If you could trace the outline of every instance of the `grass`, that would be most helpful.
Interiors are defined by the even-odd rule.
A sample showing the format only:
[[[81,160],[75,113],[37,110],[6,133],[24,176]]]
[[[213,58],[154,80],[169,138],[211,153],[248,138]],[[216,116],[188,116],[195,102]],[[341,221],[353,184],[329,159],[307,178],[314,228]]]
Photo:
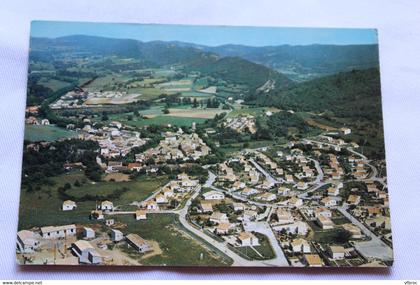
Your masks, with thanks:
[[[49,79],[41,78],[38,84],[40,84],[51,89],[54,92],[65,87],[69,86],[71,84],[68,82],[62,81],[54,79]]]
[[[156,265],[179,266],[229,266],[232,262],[230,259],[214,249],[211,252],[207,249],[203,247],[199,239],[189,237],[185,232],[186,231],[178,220],[177,214],[149,214],[147,220],[137,221],[131,216],[119,216],[114,219],[127,225],[123,231],[125,234],[130,233],[135,233],[147,240],[153,240],[158,242],[163,253],[146,259],[141,259],[142,255],[132,252],[129,257],[138,259],[142,264],[151,266]],[[200,257],[201,253],[203,256],[202,260]]]
[[[260,244],[259,246],[254,246],[254,250],[253,248],[247,246],[243,247],[237,247],[235,248],[245,256],[246,256],[251,260],[266,260],[275,258],[275,254],[272,248],[268,239],[265,235],[257,233],[256,234],[257,238],[258,237]],[[262,258],[255,250],[263,256]]]
[[[146,88],[140,87],[136,87],[134,88],[130,88],[128,91],[129,94],[136,94],[140,93],[141,95],[139,98],[139,99],[144,100],[151,100],[156,99],[165,92],[162,90],[154,88]]]
[[[60,138],[64,138],[73,137],[77,136],[77,132],[68,130],[58,127],[50,125],[25,125],[25,132],[24,136],[25,140],[34,141],[54,141]]]
[[[242,107],[244,108],[232,110],[228,115],[228,117],[236,117],[242,115],[251,115],[256,116],[265,112],[267,108],[260,107],[256,108],[254,108]]]
[[[86,179],[82,171],[74,171],[68,174],[58,176],[53,178],[54,186],[43,186],[40,190],[30,193],[22,188],[20,201],[21,203],[19,217],[19,229],[27,229],[35,226],[58,225],[73,223],[80,223],[85,224],[94,223],[89,218],[90,211],[95,208],[95,201],[86,201],[77,203],[77,209],[74,211],[67,211],[65,212],[61,210],[62,202],[58,194],[57,188],[67,183],[73,184],[76,180],[82,181]],[[115,205],[128,204],[134,201],[140,201],[146,198],[157,189],[167,183],[167,176],[151,177],[142,176],[133,181],[125,182],[101,182],[94,184],[86,183],[79,187],[72,186],[68,191],[69,194],[82,196],[90,192],[105,195],[112,193],[115,189],[125,187],[130,189],[126,192],[118,199],[113,201]]]

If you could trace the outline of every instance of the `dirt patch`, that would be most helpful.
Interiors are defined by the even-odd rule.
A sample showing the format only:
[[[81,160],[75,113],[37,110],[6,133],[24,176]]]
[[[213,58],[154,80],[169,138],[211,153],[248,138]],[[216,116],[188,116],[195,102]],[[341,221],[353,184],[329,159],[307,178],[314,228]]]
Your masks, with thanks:
[[[121,182],[130,181],[130,178],[128,174],[118,173],[110,173],[105,176],[104,180],[110,182],[108,181],[114,180],[116,182]]]
[[[160,247],[158,242],[152,240],[148,240],[149,244],[152,246],[153,250],[153,251],[150,252],[145,254],[142,258],[142,259],[146,259],[154,256],[161,255],[163,252]]]
[[[182,117],[195,118],[200,118],[211,119],[215,117],[216,115],[221,113],[226,112],[226,110],[214,109],[175,109],[171,108],[170,107],[168,116]]]
[[[306,122],[308,125],[317,127],[324,130],[329,131],[334,131],[338,130],[337,128],[325,125],[315,121],[316,120],[311,119],[307,119]]]

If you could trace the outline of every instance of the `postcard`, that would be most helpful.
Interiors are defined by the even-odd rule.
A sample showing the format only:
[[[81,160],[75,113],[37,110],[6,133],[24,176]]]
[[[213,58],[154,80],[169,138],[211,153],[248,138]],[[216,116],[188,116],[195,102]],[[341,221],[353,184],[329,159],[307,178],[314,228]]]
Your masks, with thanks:
[[[254,267],[384,267],[393,265],[393,255],[382,114],[377,29],[246,27],[34,21],[31,27],[22,175],[16,257],[18,264],[50,265]]]

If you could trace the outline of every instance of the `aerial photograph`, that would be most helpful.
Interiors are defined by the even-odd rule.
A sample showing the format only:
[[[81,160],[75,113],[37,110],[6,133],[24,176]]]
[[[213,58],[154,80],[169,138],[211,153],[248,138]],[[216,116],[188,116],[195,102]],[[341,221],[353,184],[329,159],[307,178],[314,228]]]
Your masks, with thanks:
[[[31,24],[19,218],[16,241],[17,264],[34,265],[255,267],[389,267],[394,263],[386,169],[380,82],[378,38],[376,29],[251,27],[35,21]]]

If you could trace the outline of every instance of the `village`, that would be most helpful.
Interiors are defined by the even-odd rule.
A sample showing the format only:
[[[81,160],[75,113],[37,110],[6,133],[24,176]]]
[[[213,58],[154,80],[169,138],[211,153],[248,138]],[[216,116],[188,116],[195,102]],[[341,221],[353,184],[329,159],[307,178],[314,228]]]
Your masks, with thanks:
[[[76,224],[43,226],[35,230],[25,229],[18,232],[18,257],[22,263],[54,264],[120,264],[122,256],[127,255],[121,248],[127,247],[140,255],[146,256],[160,251],[158,241],[150,241],[135,233],[125,232],[116,218],[120,216],[130,216],[133,220],[147,222],[149,215],[175,214],[183,226],[194,235],[210,243],[233,260],[233,266],[260,266],[264,265],[305,267],[385,265],[392,257],[390,226],[386,178],[380,175],[374,164],[364,155],[356,151],[358,145],[325,133],[318,136],[290,142],[282,146],[270,146],[253,149],[244,149],[220,163],[201,166],[209,173],[206,182],[182,172],[142,201],[133,201],[128,205],[117,205],[111,200],[97,201],[88,218],[102,226]],[[186,133],[181,129],[175,132],[168,131],[161,134],[162,138],[158,145],[135,154],[135,162],[126,164],[121,160],[137,147],[145,145],[149,139],[115,121],[98,129],[87,119],[85,125],[78,133],[78,139],[95,141],[100,145],[96,162],[107,175],[138,172],[144,170],[148,173],[155,173],[167,163],[195,162],[211,153],[211,148],[193,131]],[[223,126],[253,133],[253,117],[241,117],[234,120],[226,120]],[[75,201],[65,200],[58,211],[75,211],[78,205]],[[339,131],[346,136],[352,131],[347,127]],[[135,265],[137,261],[126,258],[125,262]]]

